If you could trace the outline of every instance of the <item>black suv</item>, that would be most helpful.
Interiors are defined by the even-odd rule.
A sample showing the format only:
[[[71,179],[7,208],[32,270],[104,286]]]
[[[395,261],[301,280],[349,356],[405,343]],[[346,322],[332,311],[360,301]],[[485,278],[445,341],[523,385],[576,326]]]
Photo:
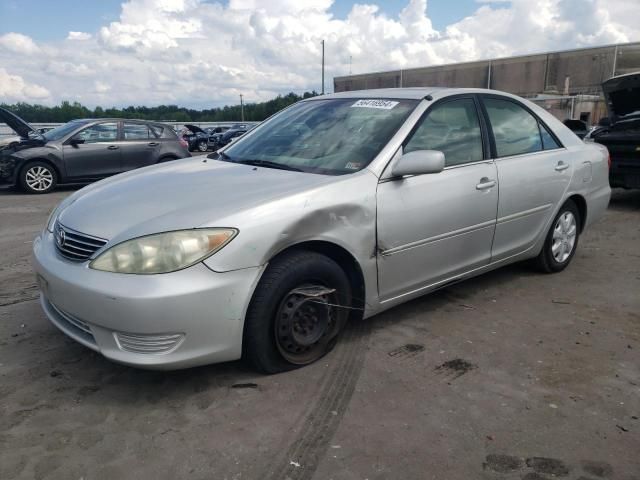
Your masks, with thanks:
[[[18,185],[28,193],[47,193],[61,183],[89,183],[116,174],[137,168],[190,156],[186,143],[178,138],[170,126],[155,122],[125,119],[88,119],[74,120],[41,134],[21,119],[5,109],[0,108],[0,118],[22,138],[18,141],[0,150],[0,184]]]
[[[640,188],[640,72],[638,72],[611,78],[602,84],[609,113],[608,120],[599,124],[587,137],[598,143],[605,145],[608,149],[610,154],[610,187],[635,188]]]

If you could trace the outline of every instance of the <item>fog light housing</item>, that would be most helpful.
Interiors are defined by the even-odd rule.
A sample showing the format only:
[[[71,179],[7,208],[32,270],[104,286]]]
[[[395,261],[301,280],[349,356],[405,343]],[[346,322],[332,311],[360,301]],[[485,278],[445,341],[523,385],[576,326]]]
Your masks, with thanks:
[[[151,355],[166,354],[175,351],[184,340],[185,335],[181,333],[163,334],[137,334],[118,332],[114,332],[114,337],[119,349],[131,353]]]

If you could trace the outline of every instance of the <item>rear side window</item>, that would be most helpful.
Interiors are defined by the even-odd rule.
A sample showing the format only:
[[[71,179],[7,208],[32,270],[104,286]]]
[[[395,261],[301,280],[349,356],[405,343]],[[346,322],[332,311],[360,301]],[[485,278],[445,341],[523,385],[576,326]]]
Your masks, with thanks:
[[[445,155],[445,166],[458,165],[483,160],[483,148],[481,131],[474,99],[465,98],[444,103],[433,107],[422,121],[404,148],[404,153],[419,150],[435,150],[442,151]]]
[[[510,156],[531,153],[543,150],[543,144],[537,119],[522,107],[511,101],[491,98],[485,98],[484,102],[493,132],[498,157]]]
[[[149,125],[149,128],[155,137],[162,137],[162,136],[164,129],[162,126],[156,125]]]
[[[127,140],[146,140],[150,138],[155,138],[155,134],[151,133],[148,126],[144,124],[130,123],[124,123],[123,129],[124,139]]]
[[[544,150],[549,150],[561,148],[561,146],[550,133],[544,125],[540,124],[540,131]]]

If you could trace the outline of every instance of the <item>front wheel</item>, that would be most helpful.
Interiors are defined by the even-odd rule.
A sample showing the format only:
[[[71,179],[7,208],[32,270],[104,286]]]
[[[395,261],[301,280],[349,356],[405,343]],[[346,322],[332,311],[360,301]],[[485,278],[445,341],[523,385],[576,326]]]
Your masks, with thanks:
[[[252,298],[245,320],[243,346],[243,357],[257,369],[265,373],[277,373],[310,364],[322,357],[332,349],[347,320],[351,303],[351,290],[349,281],[341,267],[332,259],[312,251],[298,250],[283,254],[271,262],[260,281]]]
[[[42,162],[32,162],[28,164],[21,170],[19,179],[20,185],[24,191],[28,193],[39,194],[47,193],[51,191],[55,188],[57,181],[57,175],[55,170],[49,164]]]
[[[578,243],[581,224],[581,219],[577,206],[572,200],[568,200],[561,208],[554,220],[548,233],[542,250],[536,259],[536,264],[538,268],[544,272],[553,273],[564,270],[568,265],[574,256]]]
[[[201,152],[206,152],[208,149],[208,145],[206,140],[202,140],[197,143],[197,149]]]

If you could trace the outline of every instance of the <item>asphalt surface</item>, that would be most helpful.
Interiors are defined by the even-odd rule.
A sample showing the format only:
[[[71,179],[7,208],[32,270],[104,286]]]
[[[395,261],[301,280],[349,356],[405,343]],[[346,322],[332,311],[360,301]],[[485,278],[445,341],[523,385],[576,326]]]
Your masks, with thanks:
[[[522,264],[508,267],[427,296],[350,327],[335,350],[317,365],[275,376],[259,376],[239,362],[168,373],[143,371],[117,365],[68,339],[47,321],[41,310],[29,259],[32,240],[56,203],[73,191],[68,188],[43,197],[0,190],[0,479],[286,479],[521,479],[640,480],[640,192],[615,191],[607,216],[580,238],[579,249],[569,269],[557,275],[540,275]]]

